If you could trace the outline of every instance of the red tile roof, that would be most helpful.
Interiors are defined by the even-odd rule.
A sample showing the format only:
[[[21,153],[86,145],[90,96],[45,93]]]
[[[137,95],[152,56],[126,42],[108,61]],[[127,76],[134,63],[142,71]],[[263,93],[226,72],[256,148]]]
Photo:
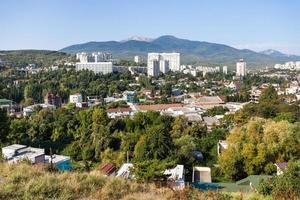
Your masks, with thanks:
[[[168,108],[175,107],[183,107],[183,104],[179,104],[180,103],[176,104],[163,104],[147,105],[140,105],[136,106],[138,110],[145,111],[156,111],[167,110]]]
[[[132,109],[130,107],[126,108],[119,107],[121,108],[115,108],[107,109],[106,111],[107,113],[122,112],[132,112]]]

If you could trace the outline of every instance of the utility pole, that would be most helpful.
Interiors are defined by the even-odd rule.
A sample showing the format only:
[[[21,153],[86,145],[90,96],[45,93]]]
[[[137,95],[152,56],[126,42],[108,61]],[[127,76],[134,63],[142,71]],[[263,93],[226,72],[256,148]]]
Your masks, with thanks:
[[[52,149],[50,146],[50,168],[52,172],[53,168],[53,163],[52,159],[53,159]]]

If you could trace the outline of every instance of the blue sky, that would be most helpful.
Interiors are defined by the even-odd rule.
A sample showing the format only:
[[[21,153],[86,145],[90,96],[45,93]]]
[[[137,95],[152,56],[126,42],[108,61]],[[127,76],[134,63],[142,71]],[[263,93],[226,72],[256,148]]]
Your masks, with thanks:
[[[300,54],[300,0],[294,0],[21,0],[0,0],[0,49],[50,49],[57,50],[69,45],[91,41],[122,40],[137,35],[155,38],[162,35],[172,35],[181,38],[227,44],[239,48],[247,48],[255,50],[261,50],[270,48],[280,50],[286,53]]]

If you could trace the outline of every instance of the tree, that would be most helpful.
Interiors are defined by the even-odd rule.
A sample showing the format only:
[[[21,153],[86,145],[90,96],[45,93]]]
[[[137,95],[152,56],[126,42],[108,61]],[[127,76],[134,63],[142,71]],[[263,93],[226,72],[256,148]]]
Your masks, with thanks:
[[[273,196],[273,198],[278,199],[288,199],[295,200],[299,199],[300,195],[300,165],[299,163],[289,162],[287,169],[285,169],[283,174],[279,175],[274,175],[271,179],[259,182],[258,192],[263,195],[266,196]]]
[[[166,176],[163,174],[165,170],[174,166],[176,164],[175,163],[171,161],[154,159],[152,160],[147,160],[140,162],[135,163],[134,167],[131,170],[135,175],[136,180],[144,182],[155,181],[161,181],[166,179]]]
[[[284,173],[285,174],[275,177],[274,182],[273,190],[272,192],[272,196],[277,198],[278,199],[288,199],[295,200],[299,199],[300,195],[300,164],[298,163],[289,163],[289,165],[287,169]]]
[[[296,159],[300,156],[299,152],[300,148],[298,144],[300,143],[300,128],[299,124],[291,124],[286,121],[281,121],[277,122],[272,120],[267,120],[259,118],[254,118],[244,125],[243,126],[234,128],[226,139],[229,145],[227,150],[222,153],[219,159],[221,169],[227,177],[234,179],[241,178],[246,175],[257,174],[272,174],[274,171],[273,163],[280,161],[282,162]]]
[[[101,151],[105,150],[109,145],[111,139],[108,126],[109,120],[106,112],[102,109],[95,108],[93,111],[92,116],[92,129],[91,140],[92,144],[95,149],[95,159],[100,159],[100,157]]]
[[[145,148],[144,155],[142,156],[143,160],[150,159],[157,159],[161,160],[166,158],[170,156],[172,153],[174,146],[174,145],[171,138],[169,134],[165,129],[163,125],[155,125],[157,126],[150,127],[146,129],[146,132],[144,142]]]
[[[7,136],[9,133],[9,119],[6,111],[1,109],[0,110],[0,144],[6,142]]]
[[[277,92],[274,87],[270,85],[265,91],[263,91],[259,98],[259,102],[261,103],[265,102],[263,103],[270,103],[268,104],[277,103],[279,102],[279,100]]]

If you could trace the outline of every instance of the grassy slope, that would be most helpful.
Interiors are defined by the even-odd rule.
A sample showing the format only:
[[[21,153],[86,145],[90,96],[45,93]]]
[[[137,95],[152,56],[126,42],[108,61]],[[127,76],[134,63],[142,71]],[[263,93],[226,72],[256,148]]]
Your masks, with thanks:
[[[95,171],[90,173],[75,172],[55,173],[51,173],[41,166],[31,166],[23,163],[12,165],[0,163],[0,199],[107,199],[111,200],[118,199],[125,199],[129,200],[140,199],[200,199],[228,199],[228,195],[214,192],[203,193],[198,190],[188,189],[180,192],[172,190],[168,188],[162,188],[158,189],[154,184],[143,184],[132,181],[128,181],[120,178],[110,177],[106,177]],[[233,199],[241,199],[241,194],[232,194]],[[253,193],[249,196],[243,195],[243,199],[253,199]],[[255,199],[261,199],[260,196],[255,195]]]

